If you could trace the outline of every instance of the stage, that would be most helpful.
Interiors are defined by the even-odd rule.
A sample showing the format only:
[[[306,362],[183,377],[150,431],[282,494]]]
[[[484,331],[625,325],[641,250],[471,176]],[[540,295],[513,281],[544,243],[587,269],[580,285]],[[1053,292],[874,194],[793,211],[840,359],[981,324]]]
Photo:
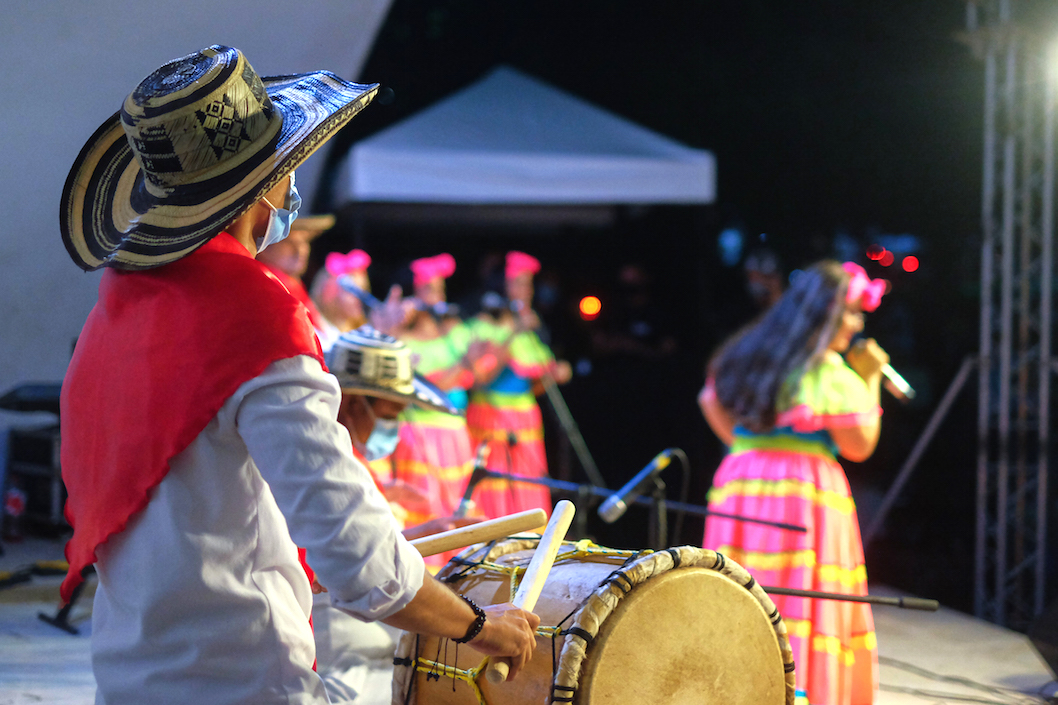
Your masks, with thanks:
[[[880,705],[907,705],[953,703],[985,703],[1014,704],[1045,703],[1058,692],[1053,675],[1025,636],[947,608],[933,613],[878,606],[874,608],[881,663],[881,690],[876,701]],[[95,689],[89,657],[90,603],[88,591],[72,612],[69,620],[81,633],[73,636],[38,619],[38,612],[56,615],[59,577],[35,577],[29,582],[0,591],[0,705],[26,705],[43,702],[52,705],[87,705],[93,702]],[[41,560],[62,559],[61,543],[31,538],[21,544],[4,544],[6,554],[0,557],[0,571],[10,571]],[[378,669],[366,675],[370,690],[355,702],[367,705],[390,704],[389,676]],[[871,594],[898,595],[899,591],[872,585]]]

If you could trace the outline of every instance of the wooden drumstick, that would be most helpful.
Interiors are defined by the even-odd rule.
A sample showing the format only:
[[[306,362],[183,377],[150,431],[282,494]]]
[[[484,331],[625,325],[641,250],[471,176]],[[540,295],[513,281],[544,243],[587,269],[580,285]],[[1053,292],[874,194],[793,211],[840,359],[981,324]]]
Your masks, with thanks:
[[[504,538],[513,534],[540,528],[548,521],[543,509],[532,509],[435,534],[409,541],[424,557],[467,546],[478,543]]]
[[[514,605],[528,611],[532,611],[542,590],[562,542],[574,517],[575,507],[570,500],[560,500],[555,506],[550,520],[526,569],[513,600]],[[488,681],[494,684],[503,683],[509,674],[509,659],[499,658],[490,661],[486,674]]]

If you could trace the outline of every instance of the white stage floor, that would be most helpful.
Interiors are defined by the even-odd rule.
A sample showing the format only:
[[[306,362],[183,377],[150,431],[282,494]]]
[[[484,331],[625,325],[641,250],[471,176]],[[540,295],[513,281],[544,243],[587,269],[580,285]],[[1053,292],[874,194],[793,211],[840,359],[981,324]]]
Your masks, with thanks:
[[[1056,702],[1047,700],[1058,692],[1054,677],[1027,637],[948,608],[933,613],[878,606],[874,610],[879,644],[882,689],[876,701],[878,705],[993,703],[1005,705]],[[87,594],[74,610],[70,620],[82,632],[74,637],[38,619],[37,613],[56,614],[59,577],[36,577],[29,583],[0,591],[0,705],[88,705],[94,701],[94,683],[89,660],[90,603]],[[7,553],[0,557],[0,571],[9,571],[36,561],[62,559],[61,543],[31,540],[20,544],[4,546]],[[376,688],[357,702],[366,705],[387,705],[390,701],[387,677],[375,672],[369,682]],[[872,594],[895,595],[899,592],[873,585]]]

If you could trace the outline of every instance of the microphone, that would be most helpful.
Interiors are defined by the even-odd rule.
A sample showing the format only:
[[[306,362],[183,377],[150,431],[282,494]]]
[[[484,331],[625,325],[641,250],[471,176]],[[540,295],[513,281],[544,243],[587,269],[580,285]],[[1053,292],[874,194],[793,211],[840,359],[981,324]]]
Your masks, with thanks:
[[[880,368],[883,375],[899,394],[894,393],[894,396],[902,396],[908,400],[915,398],[916,392],[904,378],[892,368],[890,364],[887,363]],[[895,390],[889,389],[890,393]]]
[[[666,449],[653,458],[641,471],[602,503],[597,513],[605,523],[612,523],[622,516],[627,508],[627,504],[635,501],[655,475],[669,465],[675,449]]]
[[[349,275],[342,275],[336,280],[342,289],[356,297],[370,310],[378,309],[382,307],[382,302],[373,295],[357,286]]]
[[[456,517],[464,517],[473,505],[472,495],[475,488],[486,476],[487,471],[486,462],[491,448],[488,441],[482,441],[478,446],[475,458],[473,462],[473,469],[462,498],[458,506],[453,514]]]
[[[880,371],[886,379],[888,383],[883,385],[889,392],[902,401],[907,401],[914,398],[916,393],[909,383],[888,363],[882,366]],[[865,345],[866,338],[860,333],[853,337],[853,344]]]

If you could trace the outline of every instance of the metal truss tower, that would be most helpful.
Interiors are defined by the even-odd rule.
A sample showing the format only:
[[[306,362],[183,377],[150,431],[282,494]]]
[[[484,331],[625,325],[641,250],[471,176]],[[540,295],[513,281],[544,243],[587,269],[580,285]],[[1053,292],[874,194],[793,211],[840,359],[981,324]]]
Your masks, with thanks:
[[[1055,79],[1048,60],[1049,46],[1016,22],[1016,0],[968,0],[966,41],[985,66],[982,223],[978,430],[976,554],[974,583],[976,615],[1024,631],[1045,606],[1050,404],[1050,385],[1055,366],[1051,350],[1055,175],[1054,162]]]

